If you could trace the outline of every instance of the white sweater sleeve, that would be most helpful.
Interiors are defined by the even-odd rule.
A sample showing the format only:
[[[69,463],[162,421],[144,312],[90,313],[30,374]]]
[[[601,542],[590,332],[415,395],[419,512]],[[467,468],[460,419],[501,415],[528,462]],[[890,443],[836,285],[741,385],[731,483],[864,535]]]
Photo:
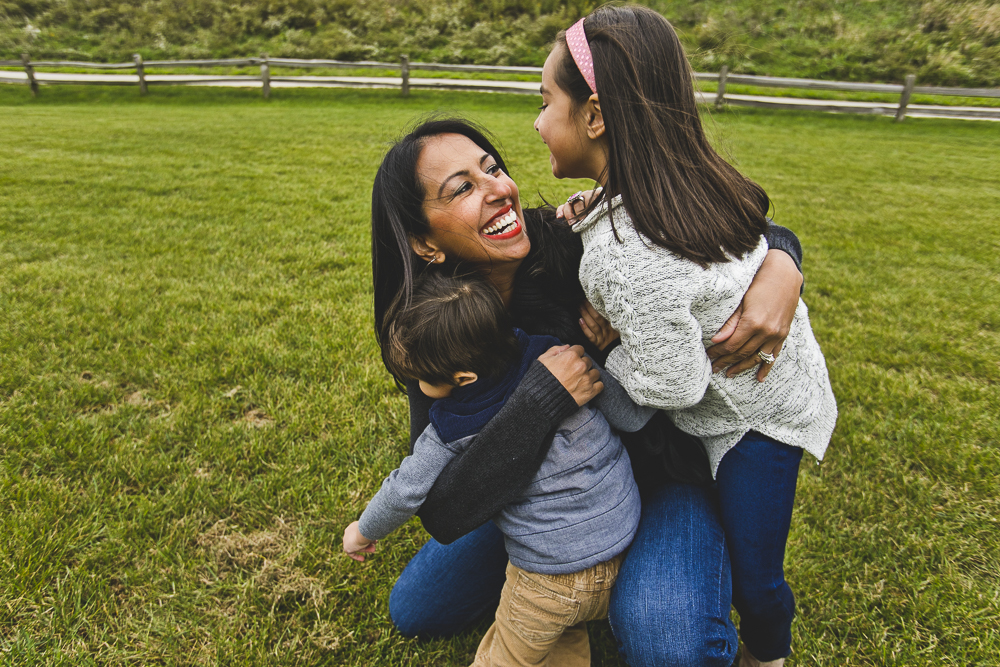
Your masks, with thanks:
[[[701,268],[657,248],[628,249],[625,245],[612,241],[583,261],[599,263],[587,272],[589,285],[584,285],[589,296],[600,295],[595,305],[621,334],[621,344],[610,353],[605,365],[637,404],[669,410],[683,409],[696,404],[703,398],[711,377],[711,363],[706,353],[701,325],[691,312],[705,272]]]

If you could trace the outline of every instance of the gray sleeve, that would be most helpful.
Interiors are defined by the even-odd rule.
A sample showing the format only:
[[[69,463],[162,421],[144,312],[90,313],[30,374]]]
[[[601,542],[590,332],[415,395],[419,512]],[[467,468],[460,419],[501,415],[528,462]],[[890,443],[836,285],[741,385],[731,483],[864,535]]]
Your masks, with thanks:
[[[404,458],[399,468],[391,472],[364,511],[359,521],[359,529],[362,535],[371,540],[380,540],[408,521],[421,506],[439,474],[457,454],[442,442],[433,426],[429,424],[414,443],[412,454]]]
[[[658,408],[647,406],[641,406],[632,401],[627,392],[609,372],[595,363],[594,366],[600,371],[601,380],[604,384],[604,389],[596,398],[591,401],[591,405],[601,411],[611,426],[620,431],[633,432],[640,430],[652,417]]]

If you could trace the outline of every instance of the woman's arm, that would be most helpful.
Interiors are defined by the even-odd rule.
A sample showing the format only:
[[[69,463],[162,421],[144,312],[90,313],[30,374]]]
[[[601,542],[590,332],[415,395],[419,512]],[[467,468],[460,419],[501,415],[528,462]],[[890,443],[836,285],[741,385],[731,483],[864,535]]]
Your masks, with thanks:
[[[583,355],[578,345],[572,348],[554,348],[532,364],[519,385],[500,411],[459,455],[440,474],[418,513],[426,530],[441,543],[448,544],[478,527],[493,517],[506,505],[521,495],[546,456],[555,430],[564,419],[599,393],[603,386],[599,379],[599,373]]]
[[[803,250],[800,242],[794,232],[784,227],[769,221],[768,229],[765,235],[768,245],[771,250],[779,250],[787,254],[795,263],[797,269],[802,273]]]
[[[758,380],[763,382],[772,367],[768,364],[762,364],[757,355],[758,351],[770,353],[777,357],[790,329],[803,285],[803,276],[801,272],[802,248],[795,234],[786,228],[771,223],[766,236],[770,250],[736,311],[712,339],[713,345],[707,349],[714,373],[726,369],[730,377],[760,364],[757,375]]]

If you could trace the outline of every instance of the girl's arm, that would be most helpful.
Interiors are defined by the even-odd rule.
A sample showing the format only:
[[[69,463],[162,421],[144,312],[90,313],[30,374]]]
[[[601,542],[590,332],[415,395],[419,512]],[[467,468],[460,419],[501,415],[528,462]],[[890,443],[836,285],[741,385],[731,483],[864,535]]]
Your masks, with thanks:
[[[765,234],[769,248],[786,253],[794,262],[801,274],[801,269],[803,253],[800,242],[794,232],[768,219],[768,229]],[[556,218],[564,218],[571,224],[582,218],[600,188],[577,193],[565,203],[558,206],[555,214]]]
[[[521,495],[546,456],[558,424],[603,389],[597,370],[590,368],[591,361],[582,355],[582,349],[577,346],[569,349],[554,348],[532,364],[519,385],[500,411],[467,446],[439,475],[418,513],[429,533],[441,543],[448,544],[478,527],[493,517],[506,505]],[[407,387],[412,401],[416,396]]]
[[[759,365],[757,379],[763,383],[772,366],[761,362],[756,353],[762,349],[778,356],[784,340],[788,334],[803,285],[802,265],[803,251],[797,236],[790,230],[770,221],[766,235],[770,252],[739,307],[712,339],[714,345],[707,350],[713,362],[713,373],[726,369],[730,377]],[[556,218],[566,218],[572,224],[585,213],[597,191],[585,191],[557,208]],[[589,340],[603,350],[607,344],[616,341],[615,333],[594,330],[592,319],[581,309],[582,320],[581,325]]]
[[[620,243],[609,240],[610,235],[602,234],[587,241],[591,244],[581,264],[580,281],[596,309],[605,315],[613,328],[620,332],[621,343],[608,354],[604,367],[618,381],[636,404],[667,410],[684,409],[700,402],[711,380],[711,362],[706,354],[701,321],[720,322],[739,304],[742,294],[739,284],[752,275],[750,265],[742,265],[734,279],[718,282],[720,277],[670,253],[648,248],[637,231],[628,230]],[[762,246],[748,262],[760,263],[765,250]],[[712,294],[711,302],[704,299],[707,292]]]
[[[630,290],[628,285],[614,284],[614,279],[601,288],[611,324],[621,333],[621,344],[613,349],[607,357],[605,367],[619,382],[635,403],[665,410],[680,410],[694,405],[701,401],[710,382],[712,371],[702,340],[702,328],[691,312],[692,294],[675,280],[654,279],[631,284],[637,290]]]

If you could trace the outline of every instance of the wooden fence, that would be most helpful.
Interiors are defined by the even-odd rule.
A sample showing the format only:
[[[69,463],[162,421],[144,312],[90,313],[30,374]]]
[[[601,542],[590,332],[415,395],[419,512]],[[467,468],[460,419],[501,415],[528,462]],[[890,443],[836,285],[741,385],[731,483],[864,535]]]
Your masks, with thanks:
[[[133,70],[134,77],[85,81],[46,81],[46,83],[95,83],[103,85],[138,85],[141,94],[146,94],[149,85],[208,84],[261,85],[264,98],[270,97],[272,82],[303,82],[308,80],[309,85],[380,87],[399,87],[403,96],[408,96],[412,88],[455,88],[467,90],[537,94],[536,82],[439,79],[412,79],[410,73],[417,70],[485,74],[520,74],[540,77],[541,67],[459,65],[411,62],[403,55],[399,63],[362,61],[356,62],[332,60],[258,57],[242,59],[145,61],[136,53],[131,63],[100,63],[65,61],[31,61],[25,53],[20,61],[0,60],[0,67],[23,68],[33,94],[37,95],[39,84],[36,68],[74,68],[117,71]],[[717,85],[713,103],[718,107],[726,104],[888,115],[901,122],[906,116],[912,94],[992,98],[1000,98],[1000,89],[981,89],[916,86],[915,75],[908,75],[904,84],[861,83],[732,74],[724,66],[719,73],[695,73],[699,81],[715,81]],[[891,93],[900,95],[897,103],[859,102],[737,95],[726,92],[729,83],[768,88],[787,88],[849,92]],[[385,69],[399,71],[399,78],[273,76],[272,67],[304,69],[315,68]],[[260,67],[260,76],[243,75],[149,76],[146,68],[189,68],[194,67]],[[973,117],[1000,119],[1000,107],[920,107],[920,111],[935,110],[931,115]],[[713,101],[712,94],[702,94],[702,101]]]

